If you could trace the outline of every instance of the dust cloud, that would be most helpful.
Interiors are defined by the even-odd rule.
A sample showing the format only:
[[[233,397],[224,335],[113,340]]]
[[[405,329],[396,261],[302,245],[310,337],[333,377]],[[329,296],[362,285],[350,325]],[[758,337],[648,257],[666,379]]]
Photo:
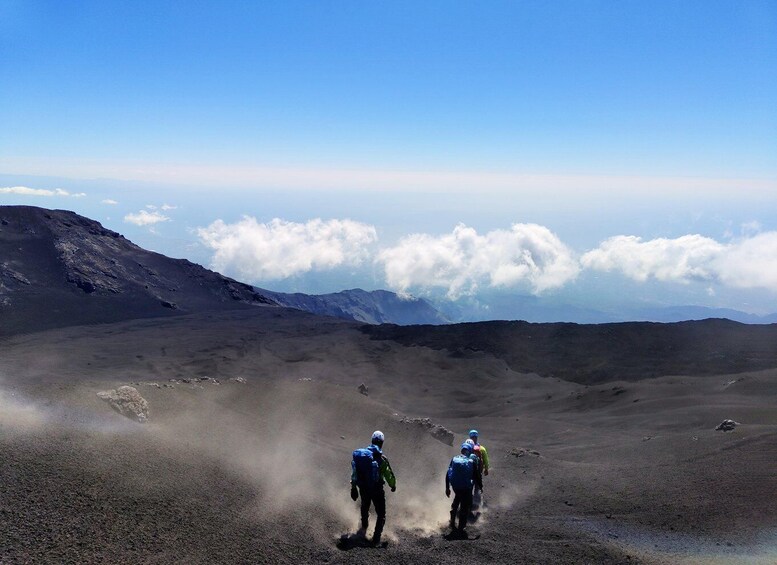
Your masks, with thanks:
[[[23,396],[18,393],[10,391],[0,387],[0,432],[3,432],[15,434],[33,432],[38,430],[44,425],[46,418],[43,411],[30,401],[26,400]]]

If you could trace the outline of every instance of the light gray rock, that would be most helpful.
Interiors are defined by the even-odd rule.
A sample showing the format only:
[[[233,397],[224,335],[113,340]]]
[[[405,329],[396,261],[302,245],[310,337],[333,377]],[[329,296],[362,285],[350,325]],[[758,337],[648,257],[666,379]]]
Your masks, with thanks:
[[[149,416],[149,407],[148,403],[133,386],[121,386],[114,390],[98,392],[96,396],[108,402],[114,410],[127,417],[142,423],[146,422]]]

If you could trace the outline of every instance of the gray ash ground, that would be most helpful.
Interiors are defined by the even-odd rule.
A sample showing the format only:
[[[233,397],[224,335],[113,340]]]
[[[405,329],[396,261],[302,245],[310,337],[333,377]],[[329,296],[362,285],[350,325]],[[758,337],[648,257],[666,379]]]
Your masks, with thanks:
[[[775,563],[777,426],[775,370],[746,371],[735,374],[668,374],[651,378],[620,380],[588,385],[519,372],[497,354],[457,355],[455,350],[371,339],[356,325],[280,309],[258,309],[138,320],[17,335],[0,342],[0,563],[580,563]],[[348,495],[351,450],[367,443],[374,428],[386,432],[385,450],[398,476],[398,492],[388,494],[387,548],[337,547],[341,537],[355,532],[359,511]],[[471,540],[445,539],[449,499],[445,499],[443,475],[456,446],[472,426],[480,430],[494,467],[485,484],[486,511],[470,529]],[[149,404],[149,420],[141,425],[117,413],[95,393],[133,385]],[[426,426],[406,423],[419,417],[454,433],[453,448],[432,436]],[[740,423],[730,432],[714,430],[726,418]],[[654,370],[648,357],[638,357],[645,375]],[[357,391],[362,382],[369,388],[369,396]]]

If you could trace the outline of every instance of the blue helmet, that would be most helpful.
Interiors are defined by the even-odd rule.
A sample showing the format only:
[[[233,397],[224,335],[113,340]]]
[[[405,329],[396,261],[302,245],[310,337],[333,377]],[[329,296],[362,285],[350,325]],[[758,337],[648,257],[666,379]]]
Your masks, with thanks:
[[[461,444],[461,451],[465,451],[465,450],[471,453],[473,449],[473,446],[470,444],[466,442],[465,442]]]
[[[469,437],[473,439],[477,438],[479,434],[477,430],[475,429],[473,429],[469,431]]]

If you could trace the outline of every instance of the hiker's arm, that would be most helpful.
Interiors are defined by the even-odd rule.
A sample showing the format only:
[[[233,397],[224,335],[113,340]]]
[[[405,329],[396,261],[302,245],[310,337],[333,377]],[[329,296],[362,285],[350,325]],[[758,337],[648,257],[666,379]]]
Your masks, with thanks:
[[[351,477],[351,484],[352,486],[356,485],[357,481],[357,475],[356,470],[355,463],[353,460],[351,463],[352,468]]]
[[[487,450],[482,444],[481,447],[481,455],[483,460],[484,474],[488,475],[489,467],[489,459]]]
[[[387,458],[383,457],[383,461],[381,465],[381,473],[383,478],[390,487],[392,491],[396,491],[396,478],[391,467],[389,462]]]

